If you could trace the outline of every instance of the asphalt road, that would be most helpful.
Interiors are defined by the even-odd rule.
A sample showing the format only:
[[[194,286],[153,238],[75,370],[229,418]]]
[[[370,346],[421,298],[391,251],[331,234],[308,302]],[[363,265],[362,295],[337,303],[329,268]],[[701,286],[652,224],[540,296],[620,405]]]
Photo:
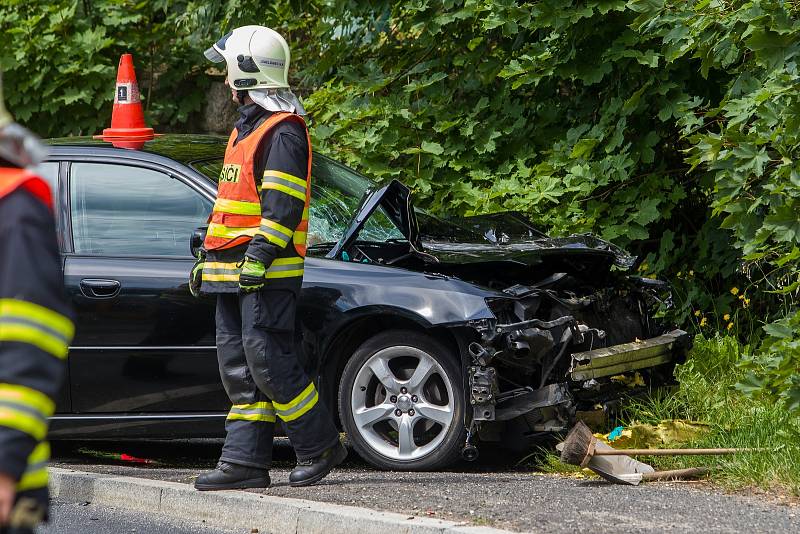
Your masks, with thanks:
[[[460,521],[467,520],[476,525],[487,525],[524,532],[571,533],[577,531],[620,533],[650,531],[721,533],[746,532],[800,532],[800,507],[779,505],[760,498],[726,494],[702,482],[652,483],[637,487],[611,485],[599,480],[571,478],[537,473],[528,468],[516,467],[514,456],[501,456],[475,464],[464,464],[443,473],[380,472],[366,465],[352,453],[345,464],[318,485],[308,488],[291,488],[286,481],[294,461],[290,446],[276,445],[275,464],[271,472],[274,485],[263,494],[307,499]],[[55,447],[55,465],[60,467],[190,483],[199,472],[214,466],[219,450],[218,443],[173,443],[126,445],[85,443]],[[114,459],[121,452],[152,462],[144,464]]]
[[[209,527],[200,522],[190,521],[179,521],[174,519],[155,515],[145,516],[139,513],[106,507],[99,507],[90,503],[68,503],[55,500],[51,502],[51,518],[49,523],[37,530],[37,534],[130,534],[239,534],[243,532]]]

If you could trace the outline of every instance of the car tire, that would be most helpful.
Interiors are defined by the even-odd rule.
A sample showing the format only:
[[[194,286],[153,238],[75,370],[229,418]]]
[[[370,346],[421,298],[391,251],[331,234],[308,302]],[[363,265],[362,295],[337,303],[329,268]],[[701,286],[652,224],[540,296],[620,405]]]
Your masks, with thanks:
[[[457,460],[466,437],[464,425],[464,393],[459,362],[456,355],[432,337],[420,332],[395,330],[379,334],[366,341],[357,349],[344,368],[340,382],[338,400],[340,418],[351,444],[363,459],[380,469],[399,470],[434,470],[444,468]]]

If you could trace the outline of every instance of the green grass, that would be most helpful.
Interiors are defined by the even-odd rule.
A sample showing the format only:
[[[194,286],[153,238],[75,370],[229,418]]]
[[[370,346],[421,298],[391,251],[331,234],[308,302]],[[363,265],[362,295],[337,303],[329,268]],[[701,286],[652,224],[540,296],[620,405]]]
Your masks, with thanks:
[[[800,418],[790,415],[781,404],[747,397],[733,387],[743,378],[743,372],[735,366],[746,350],[735,338],[720,336],[709,338],[698,336],[686,363],[678,367],[675,373],[680,385],[676,391],[656,394],[646,400],[633,402],[623,410],[621,424],[640,422],[657,424],[660,420],[687,419],[709,423],[712,429],[706,436],[682,446],[701,447],[724,447],[765,448],[769,451],[737,454],[730,456],[654,457],[644,460],[661,469],[706,465],[712,468],[712,479],[732,488],[752,486],[800,495]]]
[[[732,337],[705,338],[698,336],[686,363],[677,368],[676,376],[681,385],[674,391],[656,393],[644,400],[631,401],[622,411],[618,423],[625,426],[635,422],[657,424],[663,420],[686,419],[708,423],[711,427],[710,432],[701,438],[677,446],[684,447],[723,447],[766,448],[766,452],[743,453],[729,456],[648,457],[639,458],[660,470],[696,466],[707,466],[712,469],[711,480],[731,489],[751,487],[800,495],[800,418],[789,415],[783,406],[766,400],[751,399],[735,389],[734,385],[743,377],[743,372],[735,366],[746,349]],[[561,467],[556,455],[548,454],[540,460],[539,468],[549,472],[572,472]]]

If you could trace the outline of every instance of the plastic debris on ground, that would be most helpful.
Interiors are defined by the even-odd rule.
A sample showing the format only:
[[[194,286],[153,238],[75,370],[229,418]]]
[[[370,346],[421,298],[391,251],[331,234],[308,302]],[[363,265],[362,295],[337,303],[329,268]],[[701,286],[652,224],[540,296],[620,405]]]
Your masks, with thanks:
[[[101,451],[85,448],[79,448],[78,452],[84,455],[104,460],[122,461],[122,462],[139,464],[158,465],[158,461],[150,459],[137,457],[124,453],[116,453]]]
[[[607,434],[596,433],[594,436],[618,449],[635,448],[657,448],[665,446],[691,442],[699,438],[710,430],[710,425],[702,422],[683,420],[664,420],[657,425],[638,423],[625,427],[617,427]]]

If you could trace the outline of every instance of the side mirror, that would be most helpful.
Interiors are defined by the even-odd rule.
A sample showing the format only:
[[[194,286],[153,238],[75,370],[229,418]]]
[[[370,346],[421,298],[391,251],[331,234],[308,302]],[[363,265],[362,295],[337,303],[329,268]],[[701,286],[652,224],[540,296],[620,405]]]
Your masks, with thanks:
[[[203,245],[206,235],[207,231],[207,227],[203,226],[198,228],[193,231],[190,240],[190,248],[192,256],[196,258],[198,254],[199,250]]]

